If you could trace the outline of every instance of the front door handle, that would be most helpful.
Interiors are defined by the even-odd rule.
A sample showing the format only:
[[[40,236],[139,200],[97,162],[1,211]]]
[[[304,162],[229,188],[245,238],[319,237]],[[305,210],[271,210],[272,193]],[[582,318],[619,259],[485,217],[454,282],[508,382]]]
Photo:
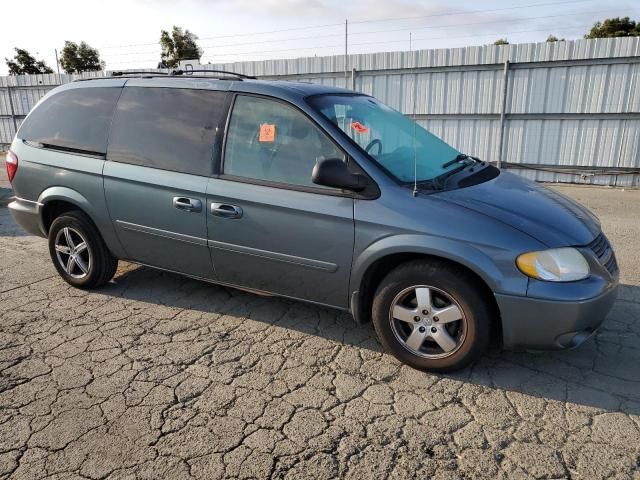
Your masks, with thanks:
[[[241,207],[228,204],[220,203],[211,203],[211,213],[214,215],[225,218],[236,219],[242,217],[243,211]]]
[[[191,198],[183,197],[173,197],[173,205],[176,209],[192,212],[200,212],[202,209],[202,203],[200,200]]]

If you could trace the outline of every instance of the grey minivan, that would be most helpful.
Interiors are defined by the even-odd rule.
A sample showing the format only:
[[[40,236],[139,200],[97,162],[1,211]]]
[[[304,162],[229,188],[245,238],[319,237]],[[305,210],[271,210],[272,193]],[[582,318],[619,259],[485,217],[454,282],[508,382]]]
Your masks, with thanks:
[[[111,280],[121,259],[228,286],[301,300],[349,311],[359,324],[371,320],[381,344],[401,361],[422,370],[449,371],[468,365],[482,354],[493,336],[509,349],[552,349],[576,347],[596,331],[615,300],[619,274],[614,253],[595,216],[580,205],[554,191],[459,152],[405,116],[367,95],[322,85],[257,80],[239,75],[175,72],[169,75],[132,73],[75,82],[58,87],[44,97],[21,124],[6,161],[15,196],[9,207],[17,222],[30,232],[48,238],[51,258],[62,279],[78,288],[96,288]]]

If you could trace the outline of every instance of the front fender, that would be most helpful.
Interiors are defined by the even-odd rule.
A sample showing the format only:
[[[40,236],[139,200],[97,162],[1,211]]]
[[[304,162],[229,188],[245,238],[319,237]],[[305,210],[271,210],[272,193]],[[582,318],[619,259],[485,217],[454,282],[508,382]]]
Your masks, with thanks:
[[[357,256],[352,267],[351,286],[351,295],[359,289],[366,272],[375,262],[387,256],[402,253],[422,254],[440,257],[460,264],[468,268],[479,276],[494,293],[506,293],[514,295],[525,295],[528,281],[526,277],[519,272],[515,266],[512,250],[489,245],[483,245],[446,238],[428,235],[412,234],[400,234],[386,237],[378,240],[368,246]]]

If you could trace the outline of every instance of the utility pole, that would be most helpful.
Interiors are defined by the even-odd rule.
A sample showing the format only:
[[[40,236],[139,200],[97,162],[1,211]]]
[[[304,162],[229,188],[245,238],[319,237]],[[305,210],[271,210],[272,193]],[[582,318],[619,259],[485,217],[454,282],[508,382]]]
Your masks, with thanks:
[[[57,73],[60,74],[60,67],[59,62],[57,49],[54,49],[56,61]]]
[[[345,78],[348,74],[348,19],[345,19],[345,47],[344,60],[344,64]]]

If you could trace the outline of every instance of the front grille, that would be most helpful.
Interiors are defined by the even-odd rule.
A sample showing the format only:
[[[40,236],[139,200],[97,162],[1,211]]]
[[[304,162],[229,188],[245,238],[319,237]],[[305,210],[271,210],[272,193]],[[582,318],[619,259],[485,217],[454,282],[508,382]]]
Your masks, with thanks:
[[[618,270],[615,254],[608,240],[604,234],[600,233],[587,247],[593,251],[602,265],[603,265],[610,274],[615,274]]]

